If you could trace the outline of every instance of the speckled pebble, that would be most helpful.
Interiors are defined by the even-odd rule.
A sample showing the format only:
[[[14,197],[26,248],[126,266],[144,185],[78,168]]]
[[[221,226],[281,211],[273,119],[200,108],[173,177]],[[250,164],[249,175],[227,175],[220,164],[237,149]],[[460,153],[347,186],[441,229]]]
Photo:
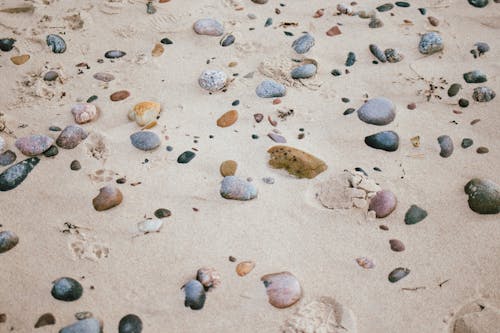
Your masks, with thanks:
[[[224,28],[222,24],[216,20],[211,18],[203,18],[205,19],[200,19],[195,22],[193,26],[194,31],[198,34],[201,35],[215,36],[219,36],[223,35],[224,31]]]
[[[270,79],[266,79],[259,84],[256,89],[256,93],[259,97],[264,98],[270,98],[281,97],[285,96],[286,92],[286,87],[283,85],[275,81]]]
[[[488,102],[494,99],[496,95],[496,94],[491,88],[487,87],[478,87],[474,89],[472,97],[477,102]]]
[[[83,288],[81,284],[76,280],[72,278],[67,277],[63,277],[53,282],[53,285],[51,293],[54,298],[64,301],[69,302],[78,300],[82,296],[83,292]]]
[[[56,144],[60,147],[66,149],[72,149],[76,147],[82,141],[88,137],[88,133],[82,126],[75,125],[68,126],[61,132],[56,141]]]
[[[0,166],[6,166],[11,164],[16,161],[17,156],[14,152],[10,150],[6,150],[6,151],[0,154]]]
[[[45,135],[30,135],[32,136],[23,137],[16,140],[15,144],[16,148],[20,150],[24,155],[29,156],[35,156],[40,154],[47,150],[54,142],[53,139]]]
[[[32,157],[17,163],[4,170],[0,175],[0,191],[8,191],[14,189],[24,181],[28,175],[41,160],[37,157]]]
[[[428,55],[438,52],[443,50],[444,46],[442,37],[436,32],[429,32],[422,35],[420,41],[419,45],[419,49],[420,53]]]
[[[201,74],[198,80],[199,85],[204,89],[213,92],[220,90],[225,87],[227,80],[227,75],[223,71],[217,70],[204,70]]]
[[[226,176],[222,181],[220,191],[221,196],[226,199],[237,200],[244,201],[251,200],[257,197],[258,192],[255,186],[251,183],[241,179],[235,176]]]

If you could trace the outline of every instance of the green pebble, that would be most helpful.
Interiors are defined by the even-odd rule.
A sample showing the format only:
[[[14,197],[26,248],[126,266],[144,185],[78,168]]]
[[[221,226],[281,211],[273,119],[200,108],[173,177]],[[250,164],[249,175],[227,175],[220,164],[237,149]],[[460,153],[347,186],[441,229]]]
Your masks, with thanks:
[[[405,224],[410,225],[415,224],[420,222],[426,218],[428,214],[427,211],[421,208],[416,205],[412,205],[407,212],[406,211],[404,222],[405,220]]]

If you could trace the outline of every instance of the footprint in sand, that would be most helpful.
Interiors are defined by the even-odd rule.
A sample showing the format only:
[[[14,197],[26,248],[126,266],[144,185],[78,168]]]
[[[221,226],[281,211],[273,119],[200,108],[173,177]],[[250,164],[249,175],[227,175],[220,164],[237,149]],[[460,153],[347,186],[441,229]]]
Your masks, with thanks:
[[[461,308],[454,317],[449,328],[449,333],[496,333],[500,332],[500,309],[488,304],[485,300],[477,300],[477,301],[470,303]]]
[[[92,133],[86,141],[86,145],[90,156],[98,160],[106,158],[108,154],[108,150],[105,143],[105,139],[103,135],[96,133]]]
[[[328,297],[321,297],[321,298],[306,305],[300,307],[297,312],[287,319],[282,327],[281,331],[287,333],[357,333],[357,328],[356,319],[352,311],[336,301],[332,298]]]
[[[70,241],[69,246],[76,258],[82,259],[86,259],[96,261],[103,258],[107,258],[109,254],[109,248],[106,246],[97,242],[92,241],[88,240],[84,234],[80,233],[76,235],[76,240],[74,239]]]
[[[92,181],[97,182],[109,182],[113,180],[115,176],[119,176],[119,174],[111,170],[101,169],[97,170],[92,174],[89,174],[89,177]]]

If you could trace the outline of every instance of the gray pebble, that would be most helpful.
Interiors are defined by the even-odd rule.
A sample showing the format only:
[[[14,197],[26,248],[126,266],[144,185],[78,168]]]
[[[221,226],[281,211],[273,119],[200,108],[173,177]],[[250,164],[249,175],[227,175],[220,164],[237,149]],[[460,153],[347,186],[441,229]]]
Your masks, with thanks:
[[[228,34],[221,39],[220,44],[221,46],[226,47],[232,45],[234,43],[235,39],[234,35],[230,34]]]
[[[191,308],[193,310],[199,310],[203,308],[206,298],[205,290],[203,285],[197,280],[191,280],[183,286],[183,289],[185,294],[185,298],[184,305]]]
[[[145,151],[152,150],[160,146],[161,142],[160,137],[156,133],[149,131],[138,131],[130,136],[131,144],[138,149]]]
[[[211,18],[203,18],[205,19],[200,19],[195,22],[193,26],[194,31],[198,34],[201,35],[215,36],[219,36],[223,35],[224,31],[224,28],[222,24],[216,20]]]
[[[396,108],[393,102],[388,99],[384,97],[377,97],[369,100],[358,109],[357,112],[359,119],[366,123],[376,125],[386,125],[390,123],[394,120],[395,116],[395,110]]]
[[[420,53],[428,55],[430,55],[439,51],[443,50],[444,46],[442,37],[437,33],[435,32],[429,32],[422,35],[419,44],[419,49]]]
[[[0,154],[0,166],[6,166],[11,164],[15,161],[17,157],[15,153],[13,151],[9,150],[6,151]]]
[[[380,61],[383,63],[387,62],[387,59],[384,52],[376,45],[374,44],[370,44],[369,47],[370,52]]]
[[[8,191],[14,189],[24,181],[28,175],[41,160],[37,157],[32,157],[17,163],[10,167],[4,170],[0,175],[0,191]]]
[[[315,75],[317,70],[317,67],[313,64],[307,64],[294,68],[291,72],[291,77],[294,79],[304,79],[309,78]]]
[[[64,40],[61,36],[53,34],[51,34],[47,36],[46,41],[47,44],[51,49],[53,53],[64,53],[66,50],[66,44]]]
[[[235,176],[225,176],[221,184],[220,192],[221,196],[227,199],[244,201],[253,199],[257,197],[258,192],[255,186],[251,183],[241,179]]]
[[[472,96],[475,101],[480,102],[488,102],[494,99],[496,95],[496,94],[491,88],[487,87],[478,87],[474,89],[473,94]]]
[[[19,240],[18,236],[13,232],[9,231],[1,231],[0,234],[0,254],[8,251],[15,247],[18,244]]]
[[[468,201],[469,207],[475,212],[479,214],[498,214],[500,211],[500,186],[488,179],[484,179],[474,178],[467,183],[464,188],[465,193],[469,196]]]
[[[473,144],[473,140],[469,138],[464,138],[461,143],[461,147],[465,149],[471,147]]]
[[[441,151],[440,152],[440,156],[446,158],[452,155],[454,148],[453,142],[451,138],[447,135],[443,135],[438,137],[438,142],[440,146]]]
[[[259,97],[264,98],[270,98],[281,97],[285,95],[286,93],[286,87],[283,85],[275,81],[270,79],[266,79],[259,84],[256,89],[256,93]]]
[[[126,55],[126,53],[120,50],[109,50],[111,51],[107,51],[104,56],[109,59],[115,59],[120,58]]]
[[[489,1],[490,0],[468,0],[469,4],[470,4],[475,7],[480,8],[482,8],[488,5]]]
[[[71,325],[65,327],[60,330],[59,333],[99,333],[101,330],[99,321],[95,318],[90,318],[86,319],[80,320]]]
[[[292,48],[299,54],[303,54],[307,52],[314,46],[315,42],[315,40],[313,36],[308,33],[307,33],[295,40],[292,44]]]
[[[267,184],[273,184],[275,183],[275,179],[271,177],[266,177],[262,178],[262,181]]]
[[[369,25],[367,25],[371,28],[379,28],[383,27],[384,24],[383,24],[382,20],[376,17],[372,17],[370,20]]]
[[[378,133],[365,137],[365,143],[372,148],[384,150],[390,152],[397,151],[399,144],[399,137],[397,133],[393,131],[383,131]]]
[[[394,283],[398,281],[407,276],[410,272],[411,271],[407,268],[406,268],[399,267],[395,269],[389,274],[388,278],[391,283]]]
[[[58,72],[54,71],[47,71],[49,72],[45,73],[43,79],[46,81],[52,81],[56,80],[59,76]]]
[[[356,56],[354,52],[349,52],[345,63],[345,66],[349,67],[353,65],[356,61]]]
[[[447,91],[449,97],[453,97],[456,96],[462,87],[460,84],[456,83],[454,83],[449,87],[448,92]]]
[[[406,213],[405,216],[404,220],[406,225],[412,225],[420,222],[426,218],[428,214],[426,210],[423,209],[416,205],[411,205],[411,206]]]
[[[404,57],[397,49],[391,48],[389,48],[384,51],[384,53],[386,58],[388,62],[392,63],[396,63],[401,61]]]
[[[225,87],[227,80],[227,75],[223,71],[217,70],[204,70],[201,74],[198,80],[199,85],[204,89],[213,92],[223,89]]]
[[[53,282],[53,287],[51,291],[52,296],[57,299],[63,301],[69,302],[78,300],[82,296],[83,292],[83,288],[81,284],[76,280],[72,278],[67,277],[63,277]]]

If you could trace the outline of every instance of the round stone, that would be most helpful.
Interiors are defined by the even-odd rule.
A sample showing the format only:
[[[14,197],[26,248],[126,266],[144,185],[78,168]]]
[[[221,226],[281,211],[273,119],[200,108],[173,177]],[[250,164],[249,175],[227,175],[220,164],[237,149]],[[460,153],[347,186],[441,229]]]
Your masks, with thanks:
[[[171,216],[171,211],[167,209],[163,208],[158,208],[154,213],[155,217],[159,218],[157,219],[165,218]]]
[[[0,41],[0,50],[6,52],[11,51],[13,48],[16,41],[15,39],[11,38],[1,38]]]
[[[224,31],[224,28],[222,24],[216,20],[211,18],[203,18],[205,19],[200,19],[195,22],[193,26],[193,28],[196,33],[200,35],[219,36],[223,35]]]
[[[8,251],[15,247],[18,244],[19,240],[18,236],[13,232],[9,231],[1,231],[0,234],[0,253],[3,253]]]
[[[469,138],[464,138],[461,143],[461,147],[465,149],[468,148],[473,145],[473,140]]]
[[[29,156],[35,156],[40,154],[47,150],[54,142],[53,139],[45,135],[30,135],[32,136],[23,137],[16,140],[15,145],[24,155]]]
[[[251,183],[245,180],[239,178],[235,176],[225,176],[221,184],[220,193],[223,198],[233,200],[237,200],[244,201],[251,200],[257,197],[258,192],[256,187]]]
[[[54,71],[48,71],[48,72],[44,74],[43,79],[46,81],[55,81],[59,76],[58,72]]]
[[[204,89],[213,92],[223,89],[225,87],[227,80],[227,75],[223,71],[217,70],[204,70],[201,74],[198,80],[199,85]]]
[[[95,105],[88,103],[78,103],[70,110],[73,115],[76,123],[81,124],[83,124],[91,121],[96,118],[98,111],[97,113],[97,108]]]
[[[396,239],[390,239],[389,242],[391,250],[392,250],[396,252],[401,252],[405,250],[405,246],[404,245],[400,240]]]
[[[183,286],[183,289],[185,294],[185,298],[184,305],[191,308],[193,310],[199,310],[203,308],[206,298],[205,290],[203,285],[197,280],[191,280]]]
[[[442,38],[438,33],[434,32],[429,32],[422,35],[419,45],[419,51],[423,54],[429,55],[440,51],[443,50],[444,46]]]
[[[149,131],[140,131],[131,135],[130,138],[132,145],[138,149],[145,151],[153,150],[160,146],[161,142],[160,137],[156,133]]]
[[[51,293],[53,297],[59,300],[65,301],[69,302],[78,300],[83,294],[83,288],[81,284],[76,280],[72,278],[67,277],[63,277],[53,282],[53,287]]]
[[[309,78],[315,75],[317,70],[317,69],[316,65],[312,64],[307,64],[294,68],[291,72],[291,77],[294,79],[304,79]]]
[[[377,98],[373,98],[369,100],[357,110],[357,112],[359,119],[366,123],[376,125],[386,125],[390,123],[394,120],[396,107],[393,102],[388,99],[384,97],[379,97]]]
[[[119,333],[141,333],[142,331],[143,325],[141,320],[137,315],[133,314],[128,314],[121,319],[119,323]]]
[[[270,304],[277,308],[286,308],[294,304],[300,300],[302,296],[302,289],[300,283],[294,275],[288,272],[282,272],[278,273],[268,274],[261,277],[261,280],[266,288],[266,292],[268,296],[268,300]]]
[[[73,160],[70,165],[70,169],[74,171],[77,171],[81,169],[81,165],[79,161],[77,160]]]
[[[292,47],[298,54],[302,54],[306,53],[314,46],[315,42],[315,40],[313,36],[307,33],[297,39],[292,43]]]
[[[286,92],[286,87],[283,85],[275,81],[270,79],[266,79],[259,84],[256,89],[256,93],[259,97],[264,98],[270,98],[281,97],[285,96]]]
[[[76,147],[82,141],[88,137],[88,133],[82,126],[75,125],[68,126],[61,132],[56,141],[56,144],[60,147],[66,149],[72,149]]]
[[[369,206],[369,210],[375,212],[377,218],[383,218],[391,214],[395,209],[397,204],[397,200],[394,194],[390,191],[386,190],[378,191],[375,196],[371,200]]]
[[[220,166],[220,172],[223,177],[230,176],[234,176],[236,172],[237,168],[237,162],[232,160],[227,160],[223,162],[222,162]]]
[[[481,214],[498,214],[500,211],[500,186],[488,179],[484,179],[474,178],[465,185],[464,189],[465,193],[469,195],[468,203],[470,208],[475,212]]]

